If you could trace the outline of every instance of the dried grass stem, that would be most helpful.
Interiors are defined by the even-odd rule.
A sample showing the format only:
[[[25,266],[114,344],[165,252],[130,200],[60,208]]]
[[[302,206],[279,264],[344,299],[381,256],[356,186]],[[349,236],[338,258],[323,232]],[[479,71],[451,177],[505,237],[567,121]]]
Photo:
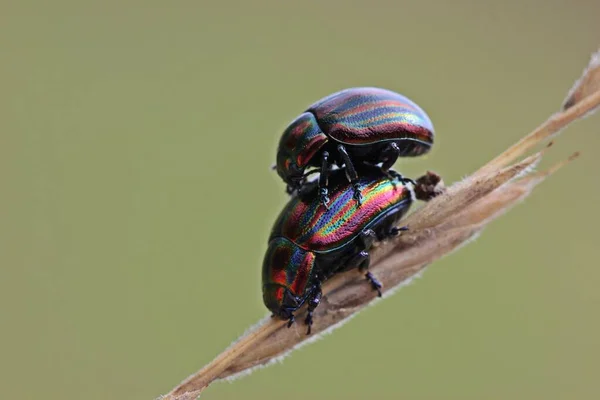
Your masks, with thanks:
[[[515,160],[529,152],[544,141],[556,135],[571,123],[591,113],[600,106],[600,53],[596,53],[582,76],[570,91],[562,110],[554,114],[538,127],[469,177],[453,185],[407,217],[405,222],[411,229],[396,238],[379,244],[371,253],[371,269],[384,285],[384,298],[403,285],[434,261],[458,248],[480,233],[488,223],[528,196],[537,185],[560,168],[577,157],[578,153],[545,171],[533,173],[535,167],[545,154],[545,149],[513,164]],[[305,326],[296,323],[290,330],[286,326],[286,322],[268,317],[262,320],[210,363],[161,398],[165,400],[194,400],[212,381],[228,378],[274,361],[301,345],[309,342],[340,325],[376,299],[375,293],[356,270],[334,276],[323,287],[324,296],[321,304],[316,310],[312,336],[305,336]],[[306,310],[300,309],[296,319],[302,322]]]

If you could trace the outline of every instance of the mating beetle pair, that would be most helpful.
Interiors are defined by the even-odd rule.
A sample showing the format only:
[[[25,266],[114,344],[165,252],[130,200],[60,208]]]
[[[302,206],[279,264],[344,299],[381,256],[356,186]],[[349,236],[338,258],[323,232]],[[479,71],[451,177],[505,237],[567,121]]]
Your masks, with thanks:
[[[412,101],[399,94],[379,88],[352,88],[335,93],[322,99],[311,106],[285,129],[278,146],[276,170],[287,185],[287,192],[293,196],[278,218],[272,230],[263,264],[263,301],[275,316],[289,320],[288,327],[295,321],[294,312],[306,303],[308,307],[306,322],[310,334],[313,312],[321,300],[321,284],[336,273],[355,268],[366,270],[369,265],[369,250],[374,242],[398,234],[403,228],[395,226],[411,205],[414,197],[413,181],[390,169],[399,157],[412,157],[427,153],[433,144],[434,132],[432,123],[426,113]],[[381,297],[381,285],[371,273],[367,272],[366,278]],[[318,181],[308,181],[307,176],[320,172]]]

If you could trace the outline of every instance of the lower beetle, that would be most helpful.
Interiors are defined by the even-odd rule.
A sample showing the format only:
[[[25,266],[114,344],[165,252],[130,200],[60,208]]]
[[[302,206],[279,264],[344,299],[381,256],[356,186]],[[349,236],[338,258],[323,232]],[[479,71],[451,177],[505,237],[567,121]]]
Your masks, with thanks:
[[[365,271],[369,265],[369,250],[374,242],[397,234],[404,229],[395,226],[411,206],[414,196],[412,184],[405,184],[398,173],[387,174],[376,167],[362,169],[358,182],[363,189],[363,203],[359,206],[354,200],[353,185],[347,181],[344,170],[333,170],[330,181],[332,188],[331,204],[329,208],[321,207],[317,184],[313,182],[306,185],[304,189],[294,194],[277,219],[270,235],[268,247],[263,261],[262,278],[263,302],[273,315],[289,321],[288,327],[295,321],[294,312],[304,304],[309,304],[306,320],[309,335],[313,319],[313,312],[319,304],[322,295],[321,284],[336,273],[356,268]],[[381,297],[381,283],[368,271],[366,277]]]
[[[432,122],[423,109],[403,95],[384,89],[368,87],[357,87],[343,90],[332,94],[316,102],[290,123],[283,133],[278,146],[276,164],[274,168],[287,185],[287,192],[291,193],[303,185],[308,174],[320,171],[320,200],[326,207],[329,202],[327,176],[332,165],[344,166],[348,178],[354,185],[354,193],[356,200],[361,201],[361,193],[357,170],[362,163],[381,164],[382,171],[388,171],[399,157],[413,157],[427,153],[434,143],[434,130]],[[316,169],[305,172],[311,167]]]

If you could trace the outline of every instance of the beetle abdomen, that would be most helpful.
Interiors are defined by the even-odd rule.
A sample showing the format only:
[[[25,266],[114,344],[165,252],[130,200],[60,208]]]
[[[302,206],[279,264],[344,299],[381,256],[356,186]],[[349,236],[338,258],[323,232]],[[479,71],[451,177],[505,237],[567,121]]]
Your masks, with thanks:
[[[330,137],[342,143],[354,145],[366,145],[389,140],[407,141],[412,142],[410,151],[402,156],[411,156],[423,154],[429,150],[433,143],[434,137],[434,130],[432,122],[424,111],[416,104],[406,97],[394,92],[378,88],[353,88],[338,92],[324,98],[311,106],[307,111],[314,114],[322,130]]]
[[[373,175],[363,176],[359,181],[363,198],[362,204],[358,205],[355,199],[353,186],[345,180],[341,170],[337,175],[342,177],[341,182],[333,186],[332,194],[330,198],[329,209],[323,207],[317,196],[311,195],[293,198],[277,219],[271,237],[285,237],[303,249],[319,252],[326,252],[334,250],[345,245],[389,211],[395,208],[408,208],[412,201],[410,189],[397,180],[392,181],[386,176],[380,173],[375,180]]]

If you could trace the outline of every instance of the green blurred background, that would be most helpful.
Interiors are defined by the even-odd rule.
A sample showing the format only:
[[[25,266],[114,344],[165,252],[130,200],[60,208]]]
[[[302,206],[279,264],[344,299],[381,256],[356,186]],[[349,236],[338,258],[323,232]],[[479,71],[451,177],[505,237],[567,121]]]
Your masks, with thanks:
[[[250,325],[267,314],[260,295],[260,267],[271,223],[286,200],[283,186],[271,169],[278,137],[285,125],[311,102],[334,91],[351,86],[379,85],[408,95],[427,110],[435,124],[438,140],[430,156],[397,164],[404,174],[414,177],[428,169],[442,173],[448,183],[464,177],[541,122],[556,109],[600,42],[600,2],[587,0],[474,1],[238,1],[234,2],[182,1],[3,1],[0,8],[0,133],[2,138],[0,164],[0,392],[4,399],[153,399],[211,360]],[[433,265],[418,282],[362,314],[333,335],[294,354],[283,363],[231,384],[216,384],[205,391],[204,399],[489,399],[599,399],[600,345],[598,235],[600,194],[596,174],[600,166],[600,115],[580,122],[563,135],[545,161],[546,166],[580,149],[584,156],[545,183],[526,202],[490,226],[476,243]]]

